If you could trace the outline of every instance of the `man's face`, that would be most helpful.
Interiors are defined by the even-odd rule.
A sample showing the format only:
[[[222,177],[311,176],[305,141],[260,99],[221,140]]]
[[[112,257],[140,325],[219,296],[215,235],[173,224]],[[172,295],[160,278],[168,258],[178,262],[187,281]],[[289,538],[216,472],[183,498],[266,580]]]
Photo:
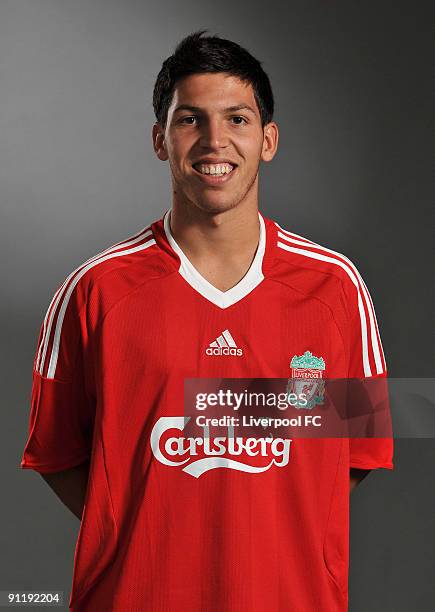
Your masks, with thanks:
[[[177,82],[168,114],[165,131],[156,124],[153,129],[154,146],[159,159],[169,160],[175,197],[179,201],[188,202],[207,212],[221,212],[234,207],[251,196],[257,197],[259,163],[261,159],[268,161],[273,157],[277,143],[277,124],[271,123],[262,128],[260,115],[251,86],[226,73],[193,74]]]

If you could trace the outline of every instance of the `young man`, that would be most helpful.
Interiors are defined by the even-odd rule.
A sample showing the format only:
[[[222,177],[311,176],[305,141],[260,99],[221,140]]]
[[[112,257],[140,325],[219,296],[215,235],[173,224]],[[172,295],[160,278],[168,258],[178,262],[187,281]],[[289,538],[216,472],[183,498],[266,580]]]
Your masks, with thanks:
[[[293,439],[288,461],[277,461],[270,443],[262,455],[221,437],[219,456],[185,433],[183,386],[186,378],[290,378],[290,360],[308,355],[322,365],[324,377],[385,377],[386,367],[372,302],[359,273],[346,257],[283,229],[258,211],[259,163],[272,161],[278,146],[278,128],[273,119],[273,96],[269,81],[259,62],[237,44],[217,37],[205,37],[203,30],[185,38],[163,65],[153,90],[156,121],[152,134],[156,156],[170,165],[173,191],[172,206],[161,219],[82,264],[67,277],[54,296],[42,326],[35,358],[30,430],[21,465],[38,471],[82,521],[76,548],[70,608],[76,611],[285,611],[312,612],[347,611],[349,491],[372,468],[392,468],[392,440],[335,438]]]

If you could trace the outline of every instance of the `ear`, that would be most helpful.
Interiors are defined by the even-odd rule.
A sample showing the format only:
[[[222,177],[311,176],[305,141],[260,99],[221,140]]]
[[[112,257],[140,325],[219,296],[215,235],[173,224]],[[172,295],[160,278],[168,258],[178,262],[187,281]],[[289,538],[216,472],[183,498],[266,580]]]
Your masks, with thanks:
[[[153,124],[152,133],[152,137],[153,147],[156,154],[159,159],[163,161],[167,161],[168,157],[165,140],[165,134],[164,130],[158,122]]]
[[[279,138],[279,133],[278,126],[275,122],[271,122],[264,126],[263,131],[263,145],[261,157],[262,160],[267,162],[272,160],[277,150]]]

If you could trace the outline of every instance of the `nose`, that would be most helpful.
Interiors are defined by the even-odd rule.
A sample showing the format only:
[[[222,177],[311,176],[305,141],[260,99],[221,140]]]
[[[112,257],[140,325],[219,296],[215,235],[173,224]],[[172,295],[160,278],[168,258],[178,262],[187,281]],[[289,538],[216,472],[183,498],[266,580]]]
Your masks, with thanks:
[[[202,122],[200,138],[200,146],[210,149],[219,149],[225,147],[229,144],[228,134],[226,132],[224,122],[217,118],[212,120],[211,118]]]

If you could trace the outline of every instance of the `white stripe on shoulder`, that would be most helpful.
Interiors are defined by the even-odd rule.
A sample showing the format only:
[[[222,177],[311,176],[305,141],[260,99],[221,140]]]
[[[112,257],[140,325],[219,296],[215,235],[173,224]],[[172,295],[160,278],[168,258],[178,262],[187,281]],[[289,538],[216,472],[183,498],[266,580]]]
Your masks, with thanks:
[[[73,276],[82,268],[89,263],[99,258],[105,254],[113,251],[118,248],[128,246],[136,243],[145,238],[150,230],[149,225],[136,234],[111,246],[90,258],[78,266],[64,281],[53,296],[46,313],[43,326],[43,335],[39,346],[36,367],[37,370],[42,376],[45,357],[48,345],[54,315],[62,293]],[[41,361],[41,350],[42,351],[42,364]],[[52,305],[53,308],[51,312]]]
[[[85,261],[72,272],[68,276],[56,292],[48,308],[44,319],[43,334],[38,351],[38,355],[36,363],[36,370],[42,375],[51,334],[51,330],[58,306],[69,282],[86,267],[86,271],[95,265],[106,260],[108,254],[113,254],[119,256],[133,252],[131,249],[127,251],[117,249],[124,249],[143,240],[152,236],[151,226],[147,226],[138,233],[128,238],[109,247],[103,251]],[[152,241],[146,242],[146,247],[156,243],[153,239]],[[143,244],[137,249],[146,248]]]
[[[320,245],[317,245],[312,241],[308,239],[297,234],[291,232],[283,228],[276,222],[274,222],[277,227],[287,236],[292,238],[296,238],[301,240],[305,243],[307,243],[318,246]]]
[[[119,257],[146,249],[156,243],[154,239],[152,239],[147,242],[136,247],[135,247],[121,251],[110,253],[101,258],[96,261],[90,263],[81,270],[72,281],[66,293],[58,315],[50,360],[47,373],[47,378],[54,378],[58,358],[61,330],[64,316],[71,295],[78,282],[88,270],[102,262],[117,257]]]
[[[358,306],[361,322],[361,327],[363,354],[363,363],[365,375],[372,376],[368,353],[368,342],[367,323],[362,298],[364,298],[370,321],[370,331],[371,347],[375,361],[377,375],[385,371],[383,351],[372,300],[368,290],[362,278],[354,264],[344,255],[333,250],[298,236],[299,239],[293,238],[290,232],[283,233],[281,230],[277,232],[279,238],[283,239],[285,243],[278,241],[277,246],[285,250],[316,259],[329,262],[342,268],[348,275],[358,292]],[[296,244],[306,247],[316,248],[333,256],[333,257],[291,246],[287,243]]]

